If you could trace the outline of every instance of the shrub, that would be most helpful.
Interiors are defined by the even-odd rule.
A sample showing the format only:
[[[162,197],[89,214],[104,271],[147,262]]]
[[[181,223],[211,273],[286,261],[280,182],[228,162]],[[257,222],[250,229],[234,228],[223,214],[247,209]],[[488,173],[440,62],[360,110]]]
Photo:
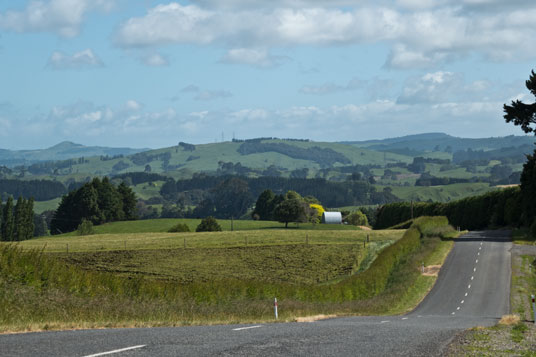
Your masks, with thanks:
[[[95,233],[93,226],[93,224],[91,221],[84,219],[83,219],[81,223],[78,226],[77,231],[78,235],[82,236],[86,235],[90,235]]]
[[[190,232],[190,230],[188,226],[186,224],[182,223],[179,223],[169,229],[168,232],[172,233],[177,232]]]
[[[210,216],[203,219],[196,229],[196,232],[207,232],[222,231],[222,229],[215,218],[211,216]]]
[[[357,226],[367,226],[368,224],[368,220],[366,215],[359,210],[354,212],[352,212],[349,216],[348,214],[347,221],[348,223]]]

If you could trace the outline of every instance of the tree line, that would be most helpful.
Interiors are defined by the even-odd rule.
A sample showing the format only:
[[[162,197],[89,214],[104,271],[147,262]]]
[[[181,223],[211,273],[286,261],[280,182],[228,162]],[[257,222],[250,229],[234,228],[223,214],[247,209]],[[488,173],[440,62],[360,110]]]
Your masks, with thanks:
[[[295,191],[304,196],[311,196],[315,197],[329,207],[334,207],[375,204],[382,204],[400,200],[388,190],[378,191],[370,182],[362,180],[351,180],[340,182],[328,181],[323,179],[286,178],[280,177],[262,177],[256,178],[229,176],[213,176],[202,174],[197,174],[191,179],[176,181],[170,178],[163,185],[160,190],[160,194],[169,202],[176,202],[181,193],[197,190],[208,192],[218,187],[221,183],[234,177],[245,183],[243,189],[249,192],[250,196],[257,197],[265,190],[269,189],[278,194],[283,194],[288,191]]]
[[[67,192],[66,187],[60,182],[48,180],[30,180],[26,181],[13,179],[0,179],[0,192],[5,200],[9,196],[19,197],[20,196],[28,198],[31,197],[38,201],[44,201],[59,197]]]
[[[51,222],[51,234],[59,234],[69,232],[75,230],[81,224],[82,220],[86,220],[96,225],[116,221],[137,219],[137,211],[136,206],[137,200],[135,194],[124,182],[120,183],[116,188],[106,176],[102,180],[95,178],[78,189],[70,192],[62,197],[61,203],[57,209]]]
[[[34,202],[33,198],[26,199],[19,197],[15,205],[13,198],[9,197],[5,205],[2,204],[2,200],[0,198],[0,240],[9,242],[26,240],[34,237],[34,215],[33,208]]]

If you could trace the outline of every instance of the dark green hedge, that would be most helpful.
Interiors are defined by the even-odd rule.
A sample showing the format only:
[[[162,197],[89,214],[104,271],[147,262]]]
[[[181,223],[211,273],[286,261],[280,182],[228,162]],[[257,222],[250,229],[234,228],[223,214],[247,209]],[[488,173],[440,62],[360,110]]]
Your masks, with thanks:
[[[431,203],[419,202],[413,203],[413,217],[428,216],[446,216],[452,225],[471,230],[490,227],[511,226],[519,226],[525,223],[526,218],[523,214],[520,187],[515,187],[490,192],[483,195],[471,197],[456,201],[447,203]],[[378,210],[376,218],[375,229],[383,229],[395,226],[411,219],[411,202],[399,202],[384,205]]]

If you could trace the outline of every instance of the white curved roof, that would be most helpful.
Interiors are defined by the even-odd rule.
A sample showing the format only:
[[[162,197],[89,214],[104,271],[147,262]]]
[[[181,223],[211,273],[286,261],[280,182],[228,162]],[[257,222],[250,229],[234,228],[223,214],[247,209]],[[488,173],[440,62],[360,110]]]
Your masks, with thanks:
[[[322,222],[328,224],[341,224],[342,222],[342,216],[341,212],[324,212],[322,216]]]

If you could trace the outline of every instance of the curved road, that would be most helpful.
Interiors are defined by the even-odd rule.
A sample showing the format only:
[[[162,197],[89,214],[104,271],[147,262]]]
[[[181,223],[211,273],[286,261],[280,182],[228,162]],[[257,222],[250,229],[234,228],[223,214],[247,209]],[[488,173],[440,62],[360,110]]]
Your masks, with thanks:
[[[249,325],[205,326],[170,328],[93,330],[17,334],[0,336],[0,356],[198,356],[211,355],[234,356],[277,356],[282,355],[299,356],[303,355],[322,356],[360,355],[367,356],[390,355],[423,356],[441,355],[447,345],[456,333],[467,328],[480,325],[492,325],[509,310],[509,299],[511,268],[509,232],[503,231],[470,232],[457,240],[440,273],[436,284],[424,301],[410,314],[402,316],[360,317],[339,318],[309,323],[292,323]]]

